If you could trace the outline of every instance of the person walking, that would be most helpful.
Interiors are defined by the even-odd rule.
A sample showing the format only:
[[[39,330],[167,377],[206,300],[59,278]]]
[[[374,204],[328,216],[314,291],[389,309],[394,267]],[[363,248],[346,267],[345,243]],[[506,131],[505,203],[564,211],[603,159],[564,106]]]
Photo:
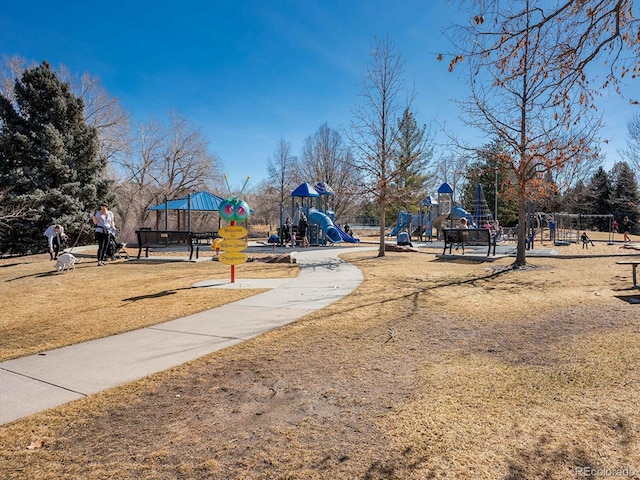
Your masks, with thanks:
[[[301,246],[304,247],[309,247],[309,242],[307,238],[308,221],[306,215],[302,212],[300,212],[300,218],[298,226],[298,233],[300,238]]]
[[[50,225],[45,231],[43,235],[47,237],[48,249],[50,256],[50,260],[56,260],[58,256],[61,244],[61,241],[67,238],[62,225],[58,224]]]
[[[95,226],[95,239],[98,243],[97,262],[98,266],[102,266],[106,264],[105,260],[106,258],[107,248],[109,240],[109,234],[116,229],[113,213],[108,210],[108,205],[104,202],[100,204],[99,209],[91,217]]]
[[[627,216],[624,216],[622,221],[623,239],[625,243],[629,243],[630,242],[630,238],[629,236],[634,224],[630,220]]]
[[[287,245],[291,240],[291,237],[293,232],[293,228],[292,223],[290,217],[287,216],[285,222],[283,230],[282,241],[283,245]]]

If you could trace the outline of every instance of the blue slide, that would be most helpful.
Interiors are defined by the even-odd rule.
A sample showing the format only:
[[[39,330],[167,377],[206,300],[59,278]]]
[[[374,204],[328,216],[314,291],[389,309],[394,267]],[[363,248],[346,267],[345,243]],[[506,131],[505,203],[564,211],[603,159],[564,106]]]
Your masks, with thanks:
[[[359,243],[360,239],[353,237],[349,235],[340,227],[334,224],[334,226],[339,233],[342,238],[343,241],[351,243]]]
[[[470,227],[475,228],[477,228],[473,219],[473,216],[468,212],[466,210],[459,206],[454,206],[451,213],[453,218],[466,218]]]
[[[398,223],[397,226],[386,236],[396,236],[402,229],[406,227],[406,224],[404,223]]]
[[[320,226],[322,233],[322,240],[326,239],[333,243],[340,243],[343,239],[338,229],[329,216],[315,209],[311,208],[309,211],[308,218],[309,222]]]

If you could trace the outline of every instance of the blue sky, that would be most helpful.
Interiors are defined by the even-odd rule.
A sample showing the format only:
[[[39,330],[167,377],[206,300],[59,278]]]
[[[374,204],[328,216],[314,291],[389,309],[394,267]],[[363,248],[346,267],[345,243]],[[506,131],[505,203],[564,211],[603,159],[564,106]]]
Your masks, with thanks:
[[[305,140],[325,122],[336,131],[349,126],[354,107],[359,103],[360,76],[368,64],[375,36],[390,36],[405,62],[406,81],[413,83],[418,94],[412,107],[419,123],[445,124],[458,132],[459,136],[481,144],[485,141],[460,122],[454,99],[464,95],[464,82],[435,59],[438,53],[452,50],[443,32],[461,18],[458,9],[446,0],[282,0],[136,1],[84,2],[74,1],[55,2],[38,0],[27,2],[6,2],[0,14],[0,55],[19,55],[30,61],[48,60],[54,67],[64,63],[74,73],[87,72],[100,78],[104,87],[123,104],[134,120],[142,122],[176,112],[190,119],[210,141],[210,150],[221,158],[232,185],[241,185],[248,174],[253,185],[266,177],[266,159],[273,154],[280,136],[291,143],[294,154],[298,155]],[[626,144],[626,123],[639,109],[611,94],[599,103],[607,125],[601,135],[612,140],[606,148],[608,166],[618,158],[616,151]],[[444,142],[446,137],[439,133],[436,140]],[[446,153],[444,145],[436,151]]]

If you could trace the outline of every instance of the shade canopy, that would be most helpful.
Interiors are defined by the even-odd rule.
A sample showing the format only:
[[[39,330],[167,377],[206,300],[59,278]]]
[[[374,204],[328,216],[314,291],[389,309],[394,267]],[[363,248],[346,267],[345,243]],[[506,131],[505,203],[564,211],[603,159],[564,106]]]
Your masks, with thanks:
[[[335,193],[333,189],[332,189],[326,182],[322,181],[316,184],[314,188],[319,194],[320,195],[334,195]]]
[[[442,194],[451,194],[453,193],[453,189],[452,188],[449,184],[445,182],[439,188],[437,193]]]
[[[316,189],[308,183],[306,181],[300,185],[292,192],[291,197],[318,197],[320,196]]]
[[[162,211],[166,210],[203,211],[210,212],[219,210],[220,205],[225,199],[209,192],[201,191],[178,199],[169,200],[161,204],[148,208],[148,210]]]

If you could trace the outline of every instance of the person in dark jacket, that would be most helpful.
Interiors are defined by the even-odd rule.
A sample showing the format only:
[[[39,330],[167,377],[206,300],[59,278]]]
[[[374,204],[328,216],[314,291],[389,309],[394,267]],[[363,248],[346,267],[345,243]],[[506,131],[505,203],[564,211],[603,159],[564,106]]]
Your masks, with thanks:
[[[298,237],[301,243],[301,247],[309,247],[309,241],[307,237],[307,232],[309,224],[306,216],[302,211],[300,214],[300,218],[298,226]]]

